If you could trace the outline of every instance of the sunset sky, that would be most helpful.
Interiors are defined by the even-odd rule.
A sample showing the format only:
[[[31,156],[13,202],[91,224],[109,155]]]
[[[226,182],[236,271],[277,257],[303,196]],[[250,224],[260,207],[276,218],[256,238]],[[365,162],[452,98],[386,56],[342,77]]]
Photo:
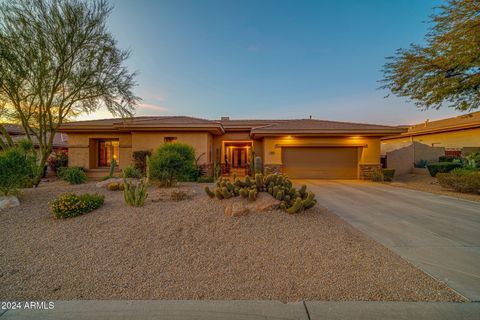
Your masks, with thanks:
[[[424,0],[392,1],[377,0],[299,1],[213,1],[199,0],[147,1],[115,0],[109,23],[110,30],[118,40],[120,47],[132,49],[132,56],[128,61],[129,69],[138,71],[136,92],[143,100],[136,115],[187,115],[212,119],[228,116],[236,118],[306,118],[311,115],[317,119],[393,124],[408,124],[460,114],[449,109],[420,112],[413,104],[394,97],[384,98],[387,92],[378,89],[385,57],[393,54],[397,48],[406,47],[411,43],[422,43],[427,27],[428,17],[442,1]],[[102,111],[79,119],[110,117],[108,113]]]

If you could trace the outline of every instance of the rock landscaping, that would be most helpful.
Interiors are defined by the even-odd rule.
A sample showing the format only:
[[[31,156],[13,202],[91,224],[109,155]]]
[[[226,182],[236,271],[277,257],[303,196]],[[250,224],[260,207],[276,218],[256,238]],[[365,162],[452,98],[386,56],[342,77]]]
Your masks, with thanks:
[[[203,184],[187,183],[177,185],[176,189],[189,193],[193,197],[178,201],[171,200],[172,188],[150,187],[144,207],[132,207],[125,204],[122,192],[113,192],[96,186],[91,182],[79,185],[70,185],[63,181],[40,184],[38,189],[24,189],[21,206],[0,211],[0,300],[101,299],[268,299],[286,301],[310,300],[441,301],[462,301],[461,297],[444,285],[427,275],[384,247],[368,238],[332,213],[317,205],[301,214],[288,214],[275,208],[276,204],[263,202],[263,197],[273,199],[270,195],[263,191],[254,202],[236,197],[220,201],[213,201],[204,195]],[[66,191],[78,194],[97,193],[106,196],[103,206],[87,214],[60,220],[52,218],[48,203]],[[249,214],[237,219],[225,216],[225,207],[240,201],[248,204]],[[266,208],[264,212],[258,212],[260,207]]]

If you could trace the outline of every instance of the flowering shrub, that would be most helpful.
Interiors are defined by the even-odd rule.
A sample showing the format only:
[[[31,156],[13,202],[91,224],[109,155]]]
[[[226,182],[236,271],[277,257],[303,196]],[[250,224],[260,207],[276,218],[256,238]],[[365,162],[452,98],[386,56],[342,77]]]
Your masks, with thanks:
[[[103,205],[104,201],[104,196],[97,194],[89,194],[77,195],[73,193],[68,193],[60,195],[57,199],[49,203],[50,207],[53,217],[58,219],[78,216],[92,211],[98,208]]]
[[[52,153],[47,159],[48,164],[52,171],[57,172],[58,175],[58,170],[59,168],[63,168],[68,166],[68,151],[66,150],[61,150],[60,152],[56,153]]]

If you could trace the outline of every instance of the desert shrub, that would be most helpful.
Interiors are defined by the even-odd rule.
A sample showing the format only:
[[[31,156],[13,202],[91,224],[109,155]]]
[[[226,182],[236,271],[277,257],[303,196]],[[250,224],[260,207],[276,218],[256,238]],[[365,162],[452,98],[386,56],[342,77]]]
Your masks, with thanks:
[[[195,160],[195,153],[193,147],[186,144],[178,143],[167,143],[158,148],[152,156],[149,163],[150,177],[153,179],[160,181],[161,185],[169,187],[173,185],[175,181],[190,181],[192,178],[192,173],[196,171]]]
[[[107,184],[106,189],[109,191],[119,191],[117,190],[123,191],[124,189],[124,183],[122,182],[120,183],[114,182]]]
[[[383,170],[382,168],[383,180],[384,181],[389,182],[393,181],[393,180],[395,173],[395,169],[385,168]]]
[[[151,151],[147,150],[143,150],[141,151],[137,151],[133,152],[133,155],[132,155],[135,168],[139,169],[142,174],[146,174],[147,162],[147,157],[151,156]]]
[[[62,169],[61,175],[62,179],[66,181],[71,184],[82,184],[86,182],[87,181],[87,177],[83,169],[79,167],[70,167],[63,170]]]
[[[423,159],[420,159],[418,162],[414,163],[414,167],[417,168],[427,168],[428,164],[428,161]]]
[[[124,179],[124,199],[127,204],[133,206],[138,207],[143,206],[145,201],[148,196],[147,188],[147,184],[142,180],[136,183],[134,182],[129,182]]]
[[[102,206],[104,202],[104,196],[97,194],[88,194],[78,195],[71,193],[61,194],[57,199],[49,203],[50,207],[53,217],[58,219],[72,217],[80,215],[85,213],[90,212]]]
[[[129,165],[122,170],[123,178],[140,178],[142,177],[142,173],[139,169],[132,165]]]
[[[456,156],[446,155],[445,156],[441,156],[439,157],[438,162],[454,162],[454,160],[460,160],[461,158]]]
[[[437,178],[439,183],[442,187],[452,189],[459,192],[466,193],[475,193],[480,194],[480,171],[475,171],[463,169],[455,169],[448,173],[438,173]]]
[[[171,200],[176,201],[181,201],[187,199],[188,196],[186,192],[179,190],[173,190],[170,196]]]
[[[453,170],[454,169],[462,167],[463,166],[459,163],[449,162],[440,162],[436,163],[432,163],[427,165],[427,168],[431,176],[434,177],[439,173],[447,173]]]
[[[57,153],[53,153],[47,158],[47,162],[51,170],[57,173],[58,176],[58,169],[61,168],[68,167],[68,152],[65,150],[63,150]]]
[[[17,147],[13,147],[1,152],[0,153],[0,194],[8,195],[17,194],[18,192],[18,188],[26,187],[31,183],[33,175],[33,169],[35,165],[35,161],[33,157],[27,154],[21,149]]]
[[[214,182],[214,177],[212,176],[200,176],[197,180],[198,183],[210,183]]]
[[[376,182],[380,182],[384,181],[384,176],[383,172],[381,168],[373,168],[368,174],[367,178],[372,181]]]
[[[471,153],[466,156],[464,160],[464,166],[466,169],[477,170],[475,169],[480,169],[480,152],[474,152],[476,153]]]

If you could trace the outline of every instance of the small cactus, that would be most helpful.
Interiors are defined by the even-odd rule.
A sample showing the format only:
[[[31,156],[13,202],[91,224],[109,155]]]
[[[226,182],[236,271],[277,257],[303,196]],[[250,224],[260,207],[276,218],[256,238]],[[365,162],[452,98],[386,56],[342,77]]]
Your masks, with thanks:
[[[294,214],[298,212],[302,209],[302,200],[299,198],[297,198],[294,203],[291,207],[287,209],[287,213],[292,214]]]
[[[245,185],[248,187],[252,186],[252,182],[249,176],[246,176],[245,181]]]
[[[315,195],[314,194],[314,193],[310,191],[305,199],[305,200],[302,201],[302,206],[306,209],[308,209],[312,207],[316,204],[316,200],[314,200]]]
[[[132,206],[138,207],[143,206],[146,198],[148,197],[147,186],[144,181],[145,180],[140,180],[137,184],[126,182],[128,181],[124,180],[124,199],[126,203]]]
[[[232,197],[232,195],[226,187],[224,187],[221,189],[221,193],[223,197],[223,198],[228,199]]]
[[[253,189],[249,191],[249,196],[248,194],[249,201],[255,201],[256,199],[257,194],[256,190],[253,190]]]
[[[279,190],[276,195],[275,197],[276,199],[281,201],[282,199],[283,201],[284,193],[282,190]]]
[[[209,187],[207,186],[206,185],[204,189],[206,193],[209,197],[209,198],[213,198],[215,197],[215,193],[211,191]]]
[[[223,198],[222,191],[221,193],[220,189],[216,189],[215,192],[214,192],[217,199],[222,200]]]
[[[107,190],[111,191],[115,191],[119,190],[119,184],[115,182],[111,182],[113,183],[109,183],[107,186]]]
[[[304,198],[306,195],[306,187],[307,189],[306,185],[302,185],[300,189],[298,191],[301,197]]]
[[[254,169],[255,173],[261,173],[263,172],[263,168],[262,159],[260,156],[256,156],[254,160]]]
[[[239,192],[240,194],[243,198],[247,198],[249,194],[249,193],[245,188],[241,188]]]

